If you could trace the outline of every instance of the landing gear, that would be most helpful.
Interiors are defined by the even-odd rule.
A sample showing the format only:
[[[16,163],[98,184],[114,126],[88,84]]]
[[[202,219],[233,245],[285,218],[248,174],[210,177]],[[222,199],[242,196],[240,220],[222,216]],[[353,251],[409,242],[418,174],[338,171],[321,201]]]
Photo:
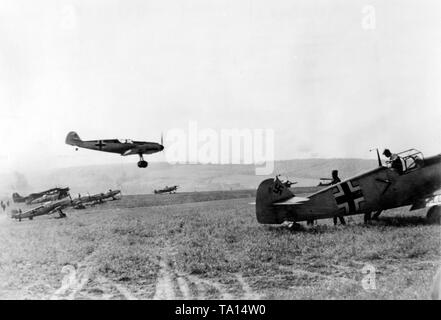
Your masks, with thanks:
[[[384,211],[383,210],[379,210],[372,216],[372,220],[374,220],[378,221],[379,219],[380,214]]]
[[[138,162],[138,167],[141,168],[146,168],[148,166],[148,162],[143,160],[142,160]]]
[[[432,206],[428,211],[426,217],[427,221],[431,224],[440,224],[441,222],[441,206]]]
[[[371,222],[372,218],[372,212],[368,212],[364,214],[364,224],[369,224]]]
[[[302,226],[298,223],[294,222],[290,222],[288,225],[288,229],[291,231],[298,231],[303,230]]]
[[[66,214],[61,211],[63,210],[59,210],[59,218],[65,218],[66,216]]]
[[[148,162],[143,159],[143,155],[141,154],[139,154],[140,158],[140,160],[137,164],[139,168],[146,168],[148,166]]]

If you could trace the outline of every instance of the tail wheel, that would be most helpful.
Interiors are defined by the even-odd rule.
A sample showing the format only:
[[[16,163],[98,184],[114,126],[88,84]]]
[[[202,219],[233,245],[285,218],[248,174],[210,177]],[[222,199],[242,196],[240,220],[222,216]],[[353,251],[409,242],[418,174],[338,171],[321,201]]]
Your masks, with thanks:
[[[426,218],[429,223],[432,224],[440,224],[441,222],[441,206],[433,206],[428,210]]]

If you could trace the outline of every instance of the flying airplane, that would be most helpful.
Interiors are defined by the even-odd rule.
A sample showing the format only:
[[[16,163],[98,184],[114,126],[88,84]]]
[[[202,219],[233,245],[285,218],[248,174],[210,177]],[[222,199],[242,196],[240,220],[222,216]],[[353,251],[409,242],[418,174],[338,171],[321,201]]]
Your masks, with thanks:
[[[176,193],[176,192],[178,188],[178,187],[176,184],[175,186],[171,186],[171,187],[166,186],[165,188],[157,190],[154,190],[154,193],[156,194],[171,193],[169,194],[175,193]]]
[[[26,202],[26,204],[29,204],[36,199],[41,198],[46,195],[53,195],[57,194],[59,199],[68,195],[69,189],[68,187],[64,188],[54,188],[46,190],[41,192],[29,194],[28,196],[23,197],[21,196],[17,193],[16,192],[12,194],[12,196],[14,203],[21,203]]]
[[[30,210],[21,213],[21,208],[18,212],[16,209],[12,211],[11,217],[15,219],[20,221],[23,219],[27,218],[31,221],[34,217],[43,215],[50,214],[57,212],[59,213],[59,217],[62,218],[66,217],[66,214],[61,210],[73,204],[70,198],[64,198],[64,199],[44,204]]]
[[[79,148],[83,148],[105,152],[117,153],[123,156],[134,155],[139,155],[140,159],[138,163],[138,168],[145,168],[148,166],[148,162],[144,160],[143,155],[156,153],[164,150],[163,139],[161,135],[161,144],[153,142],[133,141],[129,139],[117,139],[82,141],[76,132],[69,132],[66,138],[65,143],[69,145],[76,146],[76,151]]]
[[[371,213],[375,212],[374,219],[378,217],[384,210],[410,205],[412,210],[430,207],[427,213],[427,222],[440,224],[441,216],[441,154],[425,158],[422,153],[414,149],[409,149],[398,154],[403,165],[403,169],[401,173],[389,166],[383,166],[377,149],[379,167],[324,188],[306,197],[295,196],[291,191],[278,177],[265,180],[258,187],[256,197],[256,216],[259,223],[264,224],[281,224],[287,222],[293,227],[298,227],[297,222],[360,214],[365,214],[365,221],[372,219]]]

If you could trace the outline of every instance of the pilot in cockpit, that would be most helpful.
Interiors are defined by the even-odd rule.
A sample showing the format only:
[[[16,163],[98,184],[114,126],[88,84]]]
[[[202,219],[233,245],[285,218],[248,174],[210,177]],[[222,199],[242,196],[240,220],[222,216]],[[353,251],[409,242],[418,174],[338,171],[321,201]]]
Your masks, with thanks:
[[[403,165],[400,157],[396,154],[391,153],[391,152],[389,149],[385,149],[383,153],[383,155],[390,159],[386,162],[389,163],[391,168],[397,171],[397,173],[401,175],[403,172]]]

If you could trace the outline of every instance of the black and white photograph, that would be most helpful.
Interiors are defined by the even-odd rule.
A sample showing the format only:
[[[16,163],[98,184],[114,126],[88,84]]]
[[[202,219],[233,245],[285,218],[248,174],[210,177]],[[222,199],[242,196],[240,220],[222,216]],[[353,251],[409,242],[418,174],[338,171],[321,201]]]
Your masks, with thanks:
[[[326,300],[441,300],[441,2],[437,0],[69,0],[0,0],[0,300],[168,300],[170,315],[203,318],[215,315],[238,317],[271,314],[271,301]],[[204,306],[197,304],[207,300],[213,302]]]

